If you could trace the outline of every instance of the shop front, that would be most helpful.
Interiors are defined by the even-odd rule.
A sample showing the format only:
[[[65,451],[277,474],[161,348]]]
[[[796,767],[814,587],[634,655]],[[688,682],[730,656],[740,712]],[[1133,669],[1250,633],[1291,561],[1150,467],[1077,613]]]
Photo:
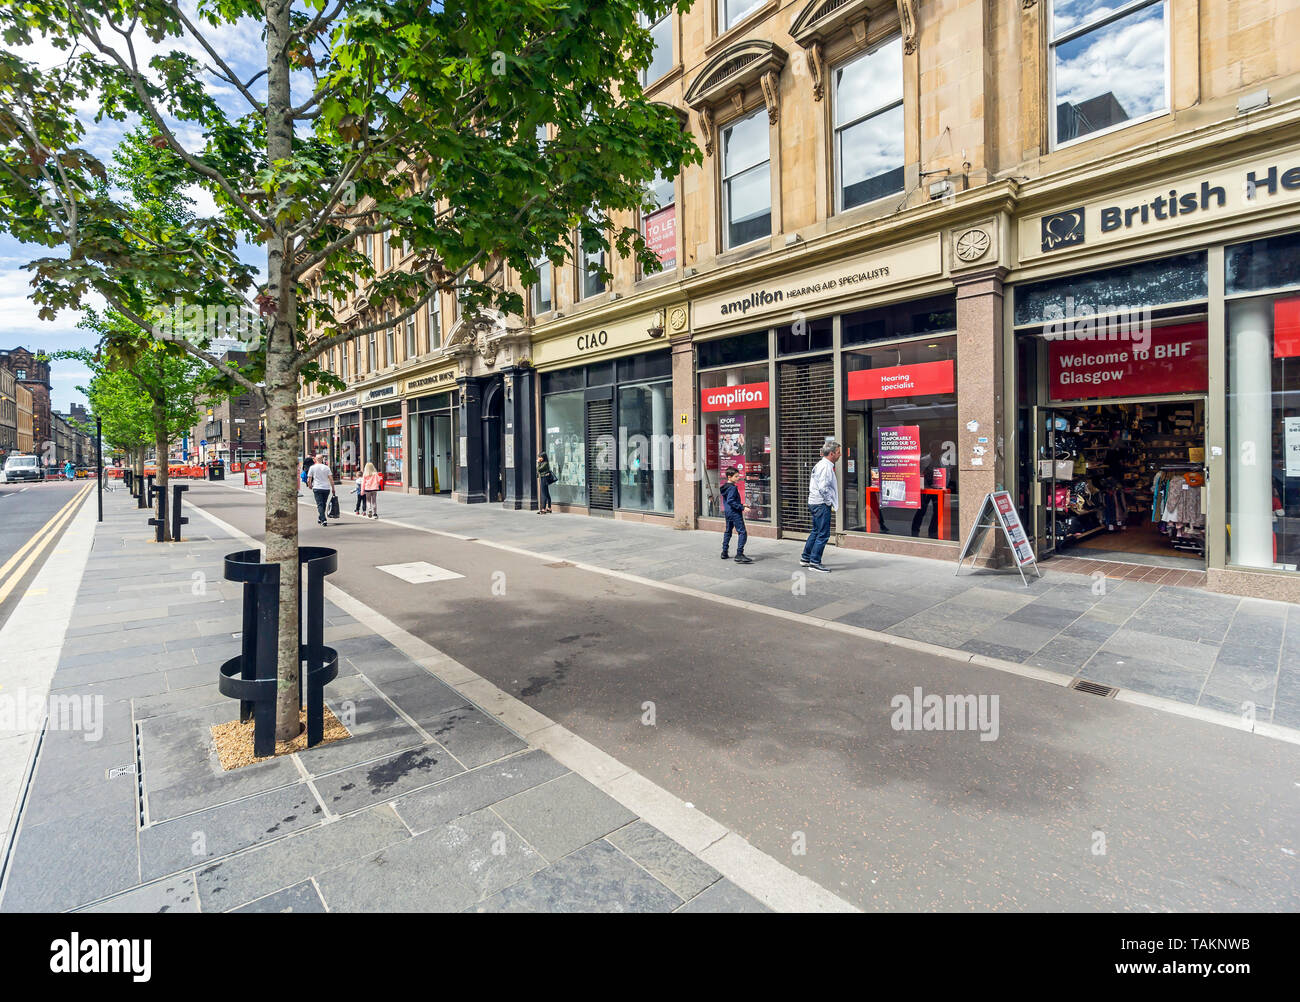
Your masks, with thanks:
[[[304,456],[313,458],[325,455],[332,464],[335,458],[333,428],[333,420],[328,416],[329,408],[328,403],[308,408],[305,412],[306,419],[304,441]]]
[[[410,444],[410,486],[419,493],[449,495],[454,491],[456,472],[460,464],[457,455],[459,418],[455,367],[449,367],[437,372],[424,374],[407,379],[403,387],[408,413],[408,440]]]
[[[724,292],[695,300],[693,314],[700,461],[699,506],[701,529],[721,526],[720,486],[728,469],[739,469],[747,519],[759,535],[803,536],[812,529],[807,500],[809,478],[827,439],[843,444],[839,478],[841,501],[835,524],[836,541],[846,546],[918,552],[935,543],[956,544],[959,534],[956,301],[944,272],[941,237],[936,235],[769,280],[740,294]]]
[[[671,518],[675,511],[672,351],[665,339],[662,320],[641,315],[594,329],[582,329],[536,342],[532,350],[538,371],[538,436],[557,480],[549,486],[552,503],[560,509],[610,517],[638,519]]]
[[[336,472],[340,480],[354,480],[359,473],[362,465],[361,430],[361,413],[358,408],[359,398],[357,394],[352,394],[347,397],[330,402],[330,408],[336,422],[336,440],[338,447]]]
[[[401,488],[404,482],[403,471],[404,444],[403,425],[403,409],[396,384],[369,390],[361,395],[362,411],[362,464],[371,463],[383,478],[383,490]]]
[[[1016,493],[1029,513],[1037,552],[1206,571],[1210,590],[1300,602],[1300,149],[1186,172],[1162,182],[1036,213],[1019,221],[1020,260],[1007,301],[1016,394]]]

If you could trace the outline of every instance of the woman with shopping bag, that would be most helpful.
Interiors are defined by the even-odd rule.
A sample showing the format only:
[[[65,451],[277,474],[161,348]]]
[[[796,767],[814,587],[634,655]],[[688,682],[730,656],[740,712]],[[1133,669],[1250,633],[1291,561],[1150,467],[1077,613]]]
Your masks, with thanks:
[[[367,504],[366,516],[377,519],[377,495],[382,487],[382,479],[372,462],[368,462],[365,466],[362,479],[362,484]]]

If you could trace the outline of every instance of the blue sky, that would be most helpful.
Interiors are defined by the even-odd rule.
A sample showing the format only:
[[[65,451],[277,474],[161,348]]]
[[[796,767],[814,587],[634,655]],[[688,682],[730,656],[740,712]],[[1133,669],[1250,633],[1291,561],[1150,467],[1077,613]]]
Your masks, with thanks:
[[[66,309],[53,321],[40,321],[37,306],[30,300],[30,273],[22,267],[32,260],[50,253],[63,254],[64,250],[49,251],[33,245],[24,245],[0,230],[0,348],[20,346],[47,352],[93,345],[93,338],[76,328],[82,313]],[[265,66],[265,50],[257,24],[246,22],[217,29],[206,28],[206,35],[233,70],[244,80]],[[54,409],[65,411],[72,402],[84,402],[84,396],[75,387],[85,384],[90,374],[78,363],[58,360],[50,366]],[[85,145],[106,163],[130,123],[93,123],[93,108],[89,104],[79,110],[87,129]],[[232,114],[244,114],[248,107],[230,84],[222,84],[214,77],[207,80],[208,91]],[[140,55],[182,47],[204,60],[204,53],[192,39],[171,39],[157,47],[141,35],[134,43]],[[52,47],[40,42],[24,52],[25,57],[47,66],[61,61],[62,55]],[[200,133],[184,126],[177,133],[191,150],[203,145]],[[211,198],[196,188],[192,193],[197,212],[212,212]],[[264,269],[265,259],[259,247],[248,247],[240,257]],[[193,0],[185,0],[182,8],[193,11]],[[102,307],[100,300],[89,300],[88,305]]]

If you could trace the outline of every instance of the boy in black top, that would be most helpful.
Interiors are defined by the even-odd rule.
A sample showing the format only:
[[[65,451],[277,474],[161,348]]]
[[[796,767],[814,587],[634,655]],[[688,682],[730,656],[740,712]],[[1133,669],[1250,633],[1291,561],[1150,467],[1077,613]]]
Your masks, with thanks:
[[[735,559],[737,563],[752,563],[751,559],[744,554],[744,549],[747,538],[747,533],[744,521],[744,506],[737,483],[740,477],[740,471],[732,466],[726,472],[726,481],[721,488],[722,501],[726,522],[722,545],[721,559],[729,559],[728,551],[733,528],[737,535],[737,551]]]

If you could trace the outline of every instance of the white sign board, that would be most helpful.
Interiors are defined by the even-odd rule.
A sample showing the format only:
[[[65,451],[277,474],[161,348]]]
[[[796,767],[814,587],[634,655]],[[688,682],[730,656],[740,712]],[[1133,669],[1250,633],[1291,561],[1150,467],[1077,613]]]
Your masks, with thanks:
[[[1015,559],[1017,570],[1028,587],[1022,567],[1032,564],[1037,575],[1042,577],[1032,548],[1009,491],[994,491],[986,495],[959,557],[957,572],[958,574],[967,556],[978,552],[985,533],[991,529],[1000,529]]]
[[[1284,449],[1285,455],[1285,476],[1290,477],[1300,477],[1300,417],[1288,417],[1284,419],[1285,437]]]

